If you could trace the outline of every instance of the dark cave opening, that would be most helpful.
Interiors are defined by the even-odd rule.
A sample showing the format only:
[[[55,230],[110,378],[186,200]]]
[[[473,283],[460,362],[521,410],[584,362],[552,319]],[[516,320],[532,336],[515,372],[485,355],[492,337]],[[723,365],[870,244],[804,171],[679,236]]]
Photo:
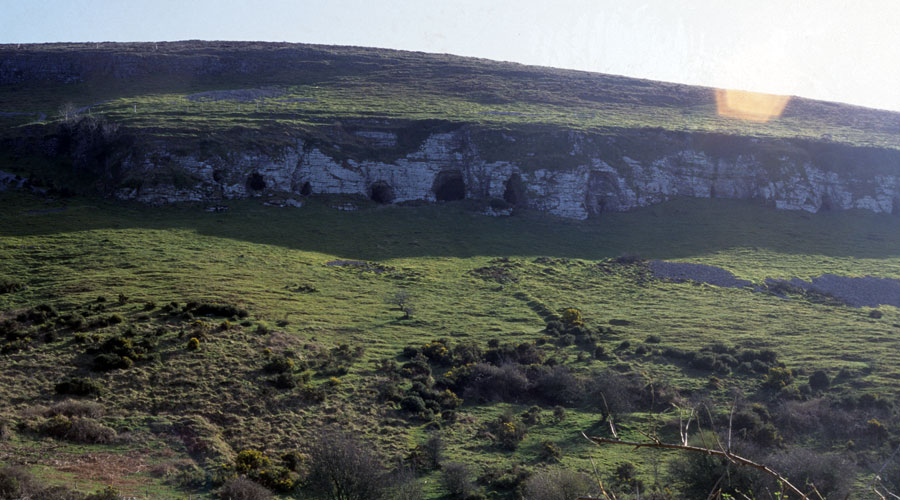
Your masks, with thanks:
[[[380,181],[371,185],[369,192],[370,199],[380,204],[389,204],[393,202],[394,196],[392,188],[385,182]]]
[[[264,178],[259,172],[254,172],[248,176],[246,183],[248,188],[255,191],[259,191],[265,189],[266,183]]]
[[[433,186],[433,190],[435,197],[438,201],[452,201],[465,199],[466,195],[466,186],[461,172],[457,170],[439,172],[435,179]]]
[[[506,202],[513,206],[525,205],[526,200],[525,191],[525,187],[521,177],[518,173],[515,173],[507,180],[503,198]]]

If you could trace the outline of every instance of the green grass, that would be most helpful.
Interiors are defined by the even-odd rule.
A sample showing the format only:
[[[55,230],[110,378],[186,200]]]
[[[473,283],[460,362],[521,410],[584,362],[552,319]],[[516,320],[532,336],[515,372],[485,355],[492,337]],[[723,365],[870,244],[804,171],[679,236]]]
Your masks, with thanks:
[[[900,145],[895,129],[899,118],[893,113],[796,98],[791,101],[782,117],[763,124],[717,116],[713,89],[453,56],[374,49],[281,44],[179,42],[164,44],[62,44],[19,47],[0,46],[0,56],[70,58],[83,70],[80,83],[33,82],[0,86],[0,111],[46,114],[51,121],[56,120],[58,108],[69,101],[132,129],[143,138],[188,143],[195,147],[203,140],[259,146],[262,140],[284,145],[289,137],[327,135],[332,142],[341,127],[350,131],[361,122],[390,129],[402,128],[405,121],[435,120],[499,130],[534,129],[560,131],[573,130],[617,134],[622,130],[647,129],[791,139],[800,138],[817,140],[827,133],[836,143],[897,149]],[[206,90],[278,88],[285,94],[252,102],[220,101],[188,101],[187,96]],[[117,57],[135,62],[130,76],[113,75],[107,66]],[[36,117],[15,116],[3,118],[8,133],[15,135],[20,127],[35,123]],[[216,58],[220,70],[194,65],[204,57]],[[255,67],[251,72],[241,69],[248,63]]]
[[[824,273],[900,277],[900,218],[855,211],[811,215],[778,211],[746,202],[718,200],[680,200],[629,213],[611,214],[580,222],[527,212],[507,219],[478,216],[467,202],[430,206],[380,206],[363,204],[359,212],[334,211],[328,199],[312,199],[301,209],[268,208],[256,200],[234,201],[226,214],[207,213],[197,206],[150,207],[80,198],[54,202],[22,194],[0,194],[0,277],[20,281],[26,288],[0,296],[0,311],[16,311],[47,302],[64,311],[106,296],[109,309],[144,331],[160,324],[167,329],[158,349],[161,360],[98,376],[110,390],[103,400],[107,423],[121,432],[132,428],[139,442],[156,443],[148,461],[192,459],[209,469],[218,453],[196,455],[158,429],[185,427],[202,431],[203,439],[223,449],[264,448],[273,452],[299,447],[321,426],[338,423],[369,437],[386,454],[404,454],[425,435],[421,422],[409,421],[372,399],[373,362],[398,356],[404,346],[443,337],[454,341],[532,341],[544,337],[539,303],[552,311],[580,307],[589,325],[604,326],[613,318],[632,322],[605,335],[601,342],[610,352],[625,339],[633,348],[604,361],[576,361],[577,348],[540,347],[578,372],[615,368],[710,397],[726,410],[732,388],[753,398],[762,378],[718,375],[726,383],[722,389],[705,389],[710,375],[657,354],[638,356],[632,352],[650,333],[661,336],[662,346],[693,350],[716,341],[743,348],[773,348],[787,366],[807,374],[821,367],[833,375],[845,367],[852,375],[835,389],[838,393],[874,393],[890,399],[900,388],[900,357],[896,337],[900,316],[894,307],[881,307],[884,318],[870,319],[867,309],[823,305],[743,290],[645,280],[628,268],[610,264],[607,259],[627,253],[720,266],[758,284],[770,278],[812,277]],[[466,403],[459,424],[445,428],[449,457],[484,468],[508,469],[513,463],[542,467],[536,456],[542,440],[558,442],[564,452],[563,466],[589,471],[591,457],[605,476],[618,462],[634,461],[645,481],[650,483],[657,454],[648,450],[592,446],[578,432],[606,433],[595,406],[571,408],[565,421],[555,424],[546,408],[544,423],[530,429],[517,452],[500,452],[477,434],[486,423],[510,408],[518,414],[531,405]],[[27,408],[54,402],[53,385],[66,376],[85,372],[83,349],[64,335],[62,341],[1,356],[2,417],[19,421]],[[265,349],[288,349],[303,357],[342,343],[365,347],[363,356],[320,405],[306,402],[295,393],[275,389],[264,380]],[[153,311],[148,321],[139,320],[145,300],[163,304],[190,300],[232,303],[251,311],[250,325],[210,334],[196,353],[184,348],[194,328]],[[515,281],[501,284],[471,272],[508,256]],[[618,423],[625,437],[638,439],[650,416],[641,408]],[[400,289],[407,290],[417,310],[409,321],[386,300]],[[8,462],[37,439],[26,433],[6,445]],[[325,264],[336,259],[360,260],[383,266],[383,272]],[[137,474],[135,488],[174,488],[163,478]],[[129,444],[100,448],[125,455],[136,450]],[[41,462],[40,473],[60,478],[48,462]],[[259,336],[254,329],[262,322],[276,333]],[[313,376],[312,385],[327,384],[327,376]],[[130,298],[126,305],[115,304],[120,292]],[[429,498],[441,493],[428,485]]]

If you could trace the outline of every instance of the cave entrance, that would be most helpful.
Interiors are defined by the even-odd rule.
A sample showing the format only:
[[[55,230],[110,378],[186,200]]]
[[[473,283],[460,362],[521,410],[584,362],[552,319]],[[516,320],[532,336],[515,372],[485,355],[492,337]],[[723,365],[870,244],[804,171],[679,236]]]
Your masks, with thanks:
[[[302,186],[300,191],[300,195],[303,196],[308,196],[312,194],[312,189],[310,181],[306,181]]]
[[[524,183],[521,177],[518,173],[515,173],[507,180],[504,193],[502,198],[510,205],[515,206],[524,205],[526,201],[526,192]]]
[[[450,171],[440,171],[436,177],[432,188],[436,199],[439,201],[452,201],[465,199],[466,195],[465,191],[466,187],[461,171],[456,170]]]
[[[266,188],[266,182],[264,177],[258,172],[254,172],[249,175],[247,179],[246,184],[248,188],[254,191],[258,191],[262,190]]]
[[[394,194],[392,188],[387,183],[380,181],[371,185],[369,192],[370,199],[380,204],[389,204],[393,202],[394,198]]]

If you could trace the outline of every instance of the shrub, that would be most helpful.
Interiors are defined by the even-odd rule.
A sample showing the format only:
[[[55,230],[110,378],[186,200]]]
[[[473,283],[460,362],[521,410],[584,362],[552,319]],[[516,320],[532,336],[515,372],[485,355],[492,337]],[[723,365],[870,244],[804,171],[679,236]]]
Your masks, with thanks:
[[[400,406],[403,410],[413,414],[419,414],[425,411],[426,405],[423,399],[419,396],[410,395],[403,398],[400,402]]]
[[[571,334],[563,334],[558,337],[557,341],[557,345],[562,347],[566,347],[574,344],[576,340],[575,336]]]
[[[32,476],[25,469],[18,467],[5,466],[0,469],[0,499],[7,500],[12,500],[22,498],[27,498],[34,494],[38,489],[36,482]]]
[[[793,380],[793,373],[790,369],[778,367],[774,367],[769,369],[764,382],[764,386],[776,390],[791,384]]]
[[[472,473],[470,469],[466,464],[455,462],[443,463],[440,480],[443,487],[452,498],[461,499],[465,499],[471,496],[475,490],[475,485],[472,480]]]
[[[857,474],[854,466],[847,460],[837,455],[823,453],[802,448],[792,448],[766,458],[765,463],[789,479],[795,486],[802,487],[802,485],[814,484],[823,498],[846,498],[850,492]],[[771,491],[776,491],[780,488],[770,477],[764,476],[759,489],[767,488]]]
[[[430,432],[427,439],[421,446],[426,464],[432,469],[438,469],[442,460],[445,447],[442,436],[437,432]]]
[[[562,316],[562,321],[567,327],[574,326],[579,326],[584,324],[582,314],[580,310],[576,308],[568,308],[563,311]]]
[[[149,301],[144,304],[144,311],[150,311],[155,310],[157,306],[155,302],[151,301]]]
[[[244,477],[238,477],[229,480],[218,490],[217,495],[223,500],[271,500],[273,497],[270,491],[264,487]]]
[[[535,474],[526,481],[524,486],[525,498],[547,500],[575,500],[581,497],[598,497],[600,492],[596,490],[596,483],[587,475],[560,468],[552,468]]]
[[[565,420],[567,415],[566,409],[562,406],[557,405],[553,409],[553,414],[554,418],[557,422],[561,422]]]
[[[88,418],[75,417],[70,419],[62,415],[57,415],[46,420],[40,424],[38,430],[43,434],[59,439],[63,439],[75,442],[91,444],[103,444],[111,442],[117,435],[114,430]]]
[[[875,309],[874,309],[869,312],[868,316],[871,318],[875,319],[879,319],[883,317],[883,312],[879,310]]]
[[[266,468],[271,466],[271,460],[259,450],[247,449],[239,452],[236,457],[234,463],[234,470],[241,474],[246,474],[253,471]]]
[[[470,373],[466,378],[464,385],[464,398],[470,398],[488,401],[500,401],[515,402],[525,395],[528,388],[528,379],[518,366],[510,363],[499,367],[483,363],[479,363],[471,368]]]
[[[613,488],[624,493],[636,493],[643,490],[643,482],[636,477],[636,469],[633,463],[629,462],[620,462],[616,467],[612,475],[610,483]]]
[[[72,400],[67,400],[57,403],[50,407],[44,414],[47,417],[51,417],[61,415],[68,417],[85,417],[96,418],[102,416],[104,412],[103,406],[95,402]]]
[[[657,344],[661,343],[661,337],[658,335],[650,335],[646,338],[645,342],[651,344]]]
[[[317,497],[332,500],[368,500],[380,498],[385,487],[386,478],[379,458],[373,452],[373,447],[348,435],[336,432],[323,432],[309,447],[309,469],[307,477],[308,489]]]
[[[229,304],[221,304],[203,303],[195,306],[192,311],[194,315],[199,316],[237,317],[240,318],[244,318],[249,315],[248,311]]]
[[[498,445],[507,450],[515,450],[518,446],[520,442],[524,439],[527,429],[524,423],[514,416],[502,415],[489,427]]]
[[[563,366],[554,366],[536,378],[532,391],[536,398],[548,404],[557,405],[569,405],[573,404],[583,391],[583,381],[573,375],[567,367]]]
[[[9,278],[0,278],[0,294],[12,293],[20,290],[24,289],[24,284],[19,281],[13,280]]]
[[[552,442],[548,441],[541,442],[540,458],[545,461],[556,462],[561,461],[562,457],[562,452],[558,445]]]
[[[682,489],[678,498],[688,498],[695,499],[708,497],[710,492],[719,487],[722,493],[737,497],[739,492],[744,493],[752,491],[757,477],[754,470],[747,467],[735,466],[722,457],[700,453],[686,452],[678,455],[669,464],[669,478],[672,483],[680,484]]]
[[[829,388],[831,382],[826,372],[822,370],[816,370],[809,378],[809,385],[812,390],[818,392],[826,390]]]
[[[536,425],[541,423],[541,408],[538,406],[533,406],[521,414],[521,418],[524,423],[528,425]]]
[[[120,491],[112,486],[107,486],[88,496],[83,500],[119,500],[123,497]]]
[[[196,351],[200,349],[200,341],[196,337],[192,337],[188,342],[186,346],[186,349],[190,351]]]
[[[133,361],[130,357],[125,357],[115,354],[109,353],[105,353],[97,356],[94,360],[92,368],[97,371],[108,371],[116,369],[128,369],[133,365]]]
[[[270,359],[264,367],[264,370],[269,373],[285,373],[293,371],[295,365],[293,361],[284,356],[280,355],[271,357]]]

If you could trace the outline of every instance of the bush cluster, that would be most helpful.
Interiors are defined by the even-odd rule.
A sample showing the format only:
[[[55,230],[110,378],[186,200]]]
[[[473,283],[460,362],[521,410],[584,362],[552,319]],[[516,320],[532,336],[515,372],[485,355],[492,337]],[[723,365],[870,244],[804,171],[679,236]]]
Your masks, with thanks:
[[[775,351],[766,349],[760,350],[745,349],[741,350],[721,344],[712,344],[714,345],[702,347],[699,351],[692,351],[670,347],[666,348],[661,352],[664,356],[686,362],[692,368],[726,374],[730,373],[734,370],[750,373],[767,373],[770,368],[782,366]]]
[[[126,369],[131,367],[135,362],[149,359],[151,353],[157,346],[157,342],[154,338],[148,337],[135,341],[128,337],[135,335],[133,330],[126,330],[117,335],[110,336],[97,345],[89,347],[86,351],[90,354],[96,354],[92,368],[98,371],[107,371],[115,369]]]

